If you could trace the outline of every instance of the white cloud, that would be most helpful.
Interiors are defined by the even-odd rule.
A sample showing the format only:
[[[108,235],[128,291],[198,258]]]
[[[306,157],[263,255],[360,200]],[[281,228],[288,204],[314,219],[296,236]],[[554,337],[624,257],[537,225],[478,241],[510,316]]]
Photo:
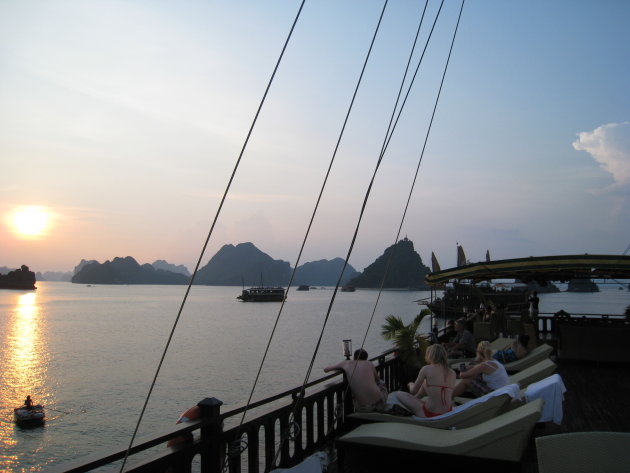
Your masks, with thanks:
[[[630,185],[630,122],[604,124],[590,132],[584,132],[578,133],[578,138],[573,144],[574,149],[588,152],[593,158],[603,169],[611,174],[615,182],[614,187]]]

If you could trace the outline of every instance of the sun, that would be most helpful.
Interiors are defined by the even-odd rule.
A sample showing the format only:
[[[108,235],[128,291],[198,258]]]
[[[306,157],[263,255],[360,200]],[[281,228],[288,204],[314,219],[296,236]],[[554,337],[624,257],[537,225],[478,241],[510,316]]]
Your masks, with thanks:
[[[15,209],[9,218],[9,222],[14,233],[25,238],[34,238],[43,236],[50,223],[50,214],[45,208],[34,206]]]

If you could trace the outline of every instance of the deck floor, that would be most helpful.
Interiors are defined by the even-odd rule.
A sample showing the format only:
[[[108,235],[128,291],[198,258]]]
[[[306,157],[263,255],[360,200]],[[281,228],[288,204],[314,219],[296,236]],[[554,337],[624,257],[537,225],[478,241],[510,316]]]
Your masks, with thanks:
[[[630,363],[601,363],[595,362],[555,360],[558,364],[558,373],[562,378],[567,390],[563,406],[564,414],[561,426],[551,423],[539,424],[536,428],[520,464],[513,466],[513,473],[538,473],[537,461],[534,438],[540,436],[583,431],[611,431],[630,432],[630,406],[627,401],[630,394]],[[331,465],[328,472],[337,473],[336,465]],[[396,471],[396,459],[392,459],[392,471]],[[503,473],[511,473],[508,467]],[[417,462],[422,463],[421,456]]]

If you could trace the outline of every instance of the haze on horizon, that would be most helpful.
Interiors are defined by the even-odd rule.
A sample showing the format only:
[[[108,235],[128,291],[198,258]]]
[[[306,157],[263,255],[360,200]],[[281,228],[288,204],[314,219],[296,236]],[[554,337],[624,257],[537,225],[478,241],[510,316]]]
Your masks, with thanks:
[[[131,255],[141,264],[161,259],[193,269],[260,100],[299,5],[299,1],[163,2],[6,0],[0,6],[0,266],[28,265],[35,271],[70,271],[82,258],[103,261]],[[560,254],[622,254],[630,242],[630,63],[628,59],[630,3],[611,1],[501,2],[467,1],[442,94],[400,239],[407,235],[427,266],[434,251],[443,269],[455,264],[457,242],[471,261],[482,261],[488,249],[493,259]],[[222,246],[250,241],[274,258],[294,263],[382,7],[382,2],[334,1],[307,2],[268,96],[201,265]],[[378,155],[424,2],[390,2],[301,262],[345,256]],[[360,272],[393,243],[424,139],[460,4],[448,1],[444,7],[417,82],[376,179],[350,263]],[[426,14],[432,19],[439,4],[431,1]],[[36,212],[21,220],[20,211]]]

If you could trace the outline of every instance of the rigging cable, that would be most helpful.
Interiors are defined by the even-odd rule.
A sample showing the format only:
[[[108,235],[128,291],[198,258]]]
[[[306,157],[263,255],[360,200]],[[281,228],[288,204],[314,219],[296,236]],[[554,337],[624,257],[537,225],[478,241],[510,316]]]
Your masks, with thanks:
[[[248,143],[262,108],[288,45],[306,0],[302,0],[299,8],[267,85],[249,129],[227,185],[222,197],[218,208],[196,264],[179,309],[162,354],[155,374],[140,414],[135,428],[120,468],[120,473],[122,473],[143,417],[156,382],[181,315],[200,265],[220,214]]]
[[[428,4],[428,0],[426,0],[414,39],[405,70],[401,82],[400,86],[383,142],[379,156],[383,156],[386,150],[388,141],[387,138],[392,131],[396,124],[392,125],[394,120],[400,99],[413,57],[416,47]],[[356,364],[348,378],[348,383],[344,391],[343,397],[347,396],[351,380],[352,380],[356,368]],[[431,38],[435,24],[440,13],[439,9],[427,40],[427,45]],[[327,433],[330,433],[334,427],[335,423],[333,420]],[[339,410],[335,408],[335,420],[339,414],[340,416]],[[378,302],[378,298],[372,315],[373,318]],[[421,62],[425,50],[426,52],[426,44],[423,53],[419,60]],[[365,341],[365,337],[360,347],[363,348]],[[369,331],[371,319],[367,329]],[[412,81],[410,86],[413,85],[413,81]],[[385,272],[387,275],[387,267]]]
[[[384,153],[380,153],[377,163],[364,197],[359,216],[344,263],[335,287],[325,316],[323,325],[317,341],[309,367],[307,371],[303,385],[299,396],[298,401],[303,398],[305,387],[312,371],[317,353],[318,353],[326,326],[341,282],[341,279],[346,268],[354,247],[358,233],[371,191],[378,171],[384,155]],[[297,401],[294,406],[292,416],[294,417],[299,403]]]
[[[360,86],[379,31],[384,14],[388,4],[388,0],[385,0],[367,53],[350,103],[339,135],[319,194],[304,238],[300,250],[291,279],[292,281],[307,239],[320,203],[332,166],[334,162],[352,110]],[[289,425],[293,424],[298,407],[304,395],[306,384],[309,376],[307,373],[299,394],[294,403],[294,408],[291,414]],[[274,465],[276,462],[281,450],[282,445],[286,439],[286,435],[282,437],[274,459]],[[266,356],[273,335],[273,331],[264,355]],[[341,278],[348,262],[345,262],[339,278]],[[340,284],[338,280],[335,292]],[[280,314],[279,312],[276,322],[277,325]],[[248,402],[248,406],[251,399],[253,389]],[[312,361],[309,370],[309,375],[312,367]],[[280,310],[280,313],[284,305],[284,300]],[[274,332],[276,327],[274,324]],[[259,373],[262,367],[262,362]]]
[[[422,148],[414,176],[397,233],[394,242],[394,246],[392,251],[389,256],[381,283],[375,306],[368,325],[361,347],[363,348],[371,325],[374,317],[375,313],[384,285],[390,265],[396,250],[396,243],[400,235],[417,179],[420,167],[424,154],[436,112],[451,56],[465,2],[465,0],[462,1],[458,17],[445,66],[433,109],[431,117]]]
[[[432,36],[443,6],[445,0],[442,0],[433,22],[431,29],[416,68],[413,76],[408,86],[407,92],[398,112],[396,119],[392,126],[392,123],[403,88],[409,64],[411,60],[411,55],[406,70],[392,114],[390,121],[379,156],[368,190],[364,198],[363,206],[359,217],[346,261],[346,265],[354,245],[373,182],[382,160],[388,148],[390,142],[408,98],[412,87],[415,82],[420,67]],[[363,348],[381,295],[383,286],[395,248],[389,255],[381,285],[361,346]],[[344,392],[347,393],[351,381],[356,368],[356,364],[349,377],[348,385]],[[326,326],[328,315],[327,315],[320,337],[320,341]],[[329,310],[330,311],[332,307],[332,301]],[[316,349],[316,351],[319,346],[319,342]],[[343,269],[345,270],[345,264]]]
[[[339,135],[321,188],[318,196],[303,240],[288,285],[289,288],[294,279],[297,269],[300,260],[320,203],[333,165],[353,107],[373,47],[388,1],[385,2],[368,51],[351,100]],[[250,405],[256,385],[258,381],[265,361],[281,315],[285,304],[285,300],[283,300],[280,307],[265,350],[251,391],[248,398],[239,426],[239,429],[242,425],[249,405]]]

